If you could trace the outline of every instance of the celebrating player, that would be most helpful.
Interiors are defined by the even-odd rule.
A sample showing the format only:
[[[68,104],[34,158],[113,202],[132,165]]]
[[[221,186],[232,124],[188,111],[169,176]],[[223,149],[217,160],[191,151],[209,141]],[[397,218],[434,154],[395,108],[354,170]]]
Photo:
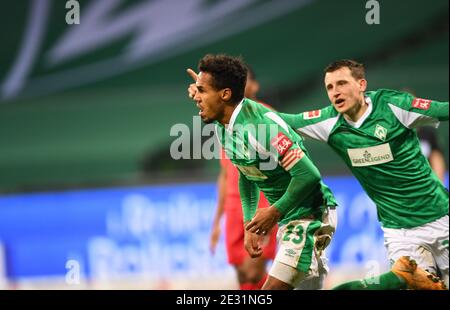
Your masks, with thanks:
[[[224,55],[207,55],[200,60],[198,77],[192,70],[189,71],[195,82],[195,91],[190,93],[200,110],[199,114],[205,123],[215,122],[217,135],[227,155],[239,170],[239,188],[246,227],[244,244],[251,257],[261,256],[260,234],[267,234],[278,221],[279,227],[278,233],[279,249],[263,289],[293,289],[306,279],[321,279],[326,272],[323,250],[330,241],[335,228],[335,200],[330,190],[321,181],[320,173],[311,161],[303,145],[301,137],[274,112],[258,103],[244,97],[247,70],[241,59]],[[272,206],[266,208],[258,208],[259,188],[264,194]]]
[[[442,283],[424,270],[438,274],[448,287],[449,268],[448,245],[449,239],[448,192],[431,169],[427,159],[423,156],[414,128],[427,125],[438,126],[439,121],[448,120],[449,114],[449,103],[417,98],[409,94],[387,89],[366,92],[367,85],[364,66],[352,60],[342,60],[330,64],[325,70],[325,87],[332,105],[322,109],[293,115],[287,114],[279,114],[283,119],[303,135],[325,142],[342,158],[369,196],[376,204],[379,220],[382,225],[389,258],[394,264],[391,271],[380,276],[380,281],[355,281],[341,285],[337,289],[392,289],[396,288],[431,289],[443,289]]]

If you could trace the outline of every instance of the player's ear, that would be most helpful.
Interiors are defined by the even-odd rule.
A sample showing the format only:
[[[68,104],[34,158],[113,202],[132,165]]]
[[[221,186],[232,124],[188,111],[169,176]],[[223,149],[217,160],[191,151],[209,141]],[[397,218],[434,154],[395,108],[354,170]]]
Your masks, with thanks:
[[[365,92],[367,88],[367,80],[365,79],[360,79],[359,82],[360,91],[363,92]]]
[[[224,101],[229,101],[231,100],[232,92],[230,88],[226,88],[221,91],[221,99]]]

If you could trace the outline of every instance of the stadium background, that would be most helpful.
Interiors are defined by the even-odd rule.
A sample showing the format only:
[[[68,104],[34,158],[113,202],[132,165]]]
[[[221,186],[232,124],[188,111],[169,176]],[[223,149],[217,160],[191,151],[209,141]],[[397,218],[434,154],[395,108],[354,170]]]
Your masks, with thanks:
[[[448,101],[448,0],[427,1],[415,0],[380,1],[380,25],[368,25],[365,20],[367,1],[287,0],[283,1],[233,0],[224,1],[176,0],[133,1],[103,0],[80,1],[81,24],[67,26],[65,1],[48,0],[19,1],[1,3],[0,96],[0,288],[46,288],[227,289],[236,287],[233,271],[226,263],[223,240],[215,257],[208,253],[208,237],[216,200],[215,181],[219,166],[216,160],[171,160],[169,149],[174,138],[169,133],[173,124],[184,123],[191,127],[197,110],[185,94],[190,80],[184,69],[196,66],[198,59],[206,53],[225,53],[243,56],[254,68],[261,85],[259,97],[281,111],[298,112],[328,105],[322,82],[322,68],[335,59],[354,58],[366,64],[369,88],[413,89],[419,97]],[[340,160],[326,145],[307,140],[307,147],[341,204],[338,233],[328,252],[332,270],[325,287],[346,279],[375,274],[388,268],[375,208]],[[437,131],[448,164],[448,125],[445,121]]]

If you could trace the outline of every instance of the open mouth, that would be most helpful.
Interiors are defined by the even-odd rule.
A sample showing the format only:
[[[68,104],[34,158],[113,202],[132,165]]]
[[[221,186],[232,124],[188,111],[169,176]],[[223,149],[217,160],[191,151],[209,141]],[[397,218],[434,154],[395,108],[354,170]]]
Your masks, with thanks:
[[[198,115],[203,116],[203,109],[197,102],[197,106],[199,110]]]
[[[345,99],[340,98],[335,101],[335,105],[338,107],[342,107],[345,101]]]

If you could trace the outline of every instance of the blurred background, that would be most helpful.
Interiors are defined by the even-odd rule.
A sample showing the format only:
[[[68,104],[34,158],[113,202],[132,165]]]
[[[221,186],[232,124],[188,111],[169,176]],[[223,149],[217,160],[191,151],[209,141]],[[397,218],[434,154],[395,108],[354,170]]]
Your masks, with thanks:
[[[258,97],[283,112],[296,113],[329,105],[323,85],[323,68],[333,60],[350,57],[366,64],[369,88],[411,89],[419,97],[448,101],[449,65],[449,21],[447,0],[380,0],[380,24],[366,24],[366,0],[333,1],[329,0],[92,0],[80,1],[80,24],[66,24],[67,0],[18,0],[1,3],[0,96],[0,289],[66,288],[194,289],[237,289],[234,271],[227,263],[222,239],[215,256],[208,251],[209,234],[217,199],[215,183],[219,169],[218,160],[192,159],[173,160],[170,155],[170,145],[177,138],[169,134],[173,125],[182,123],[192,128],[197,109],[187,96],[187,87],[191,80],[184,70],[195,67],[205,53],[224,53],[241,56],[252,66],[261,85]],[[375,208],[341,161],[327,145],[308,140],[305,145],[340,203],[338,232],[328,251],[331,269],[325,288],[344,280],[383,272],[388,266]],[[437,131],[437,137],[448,167],[448,122],[443,122]]]

